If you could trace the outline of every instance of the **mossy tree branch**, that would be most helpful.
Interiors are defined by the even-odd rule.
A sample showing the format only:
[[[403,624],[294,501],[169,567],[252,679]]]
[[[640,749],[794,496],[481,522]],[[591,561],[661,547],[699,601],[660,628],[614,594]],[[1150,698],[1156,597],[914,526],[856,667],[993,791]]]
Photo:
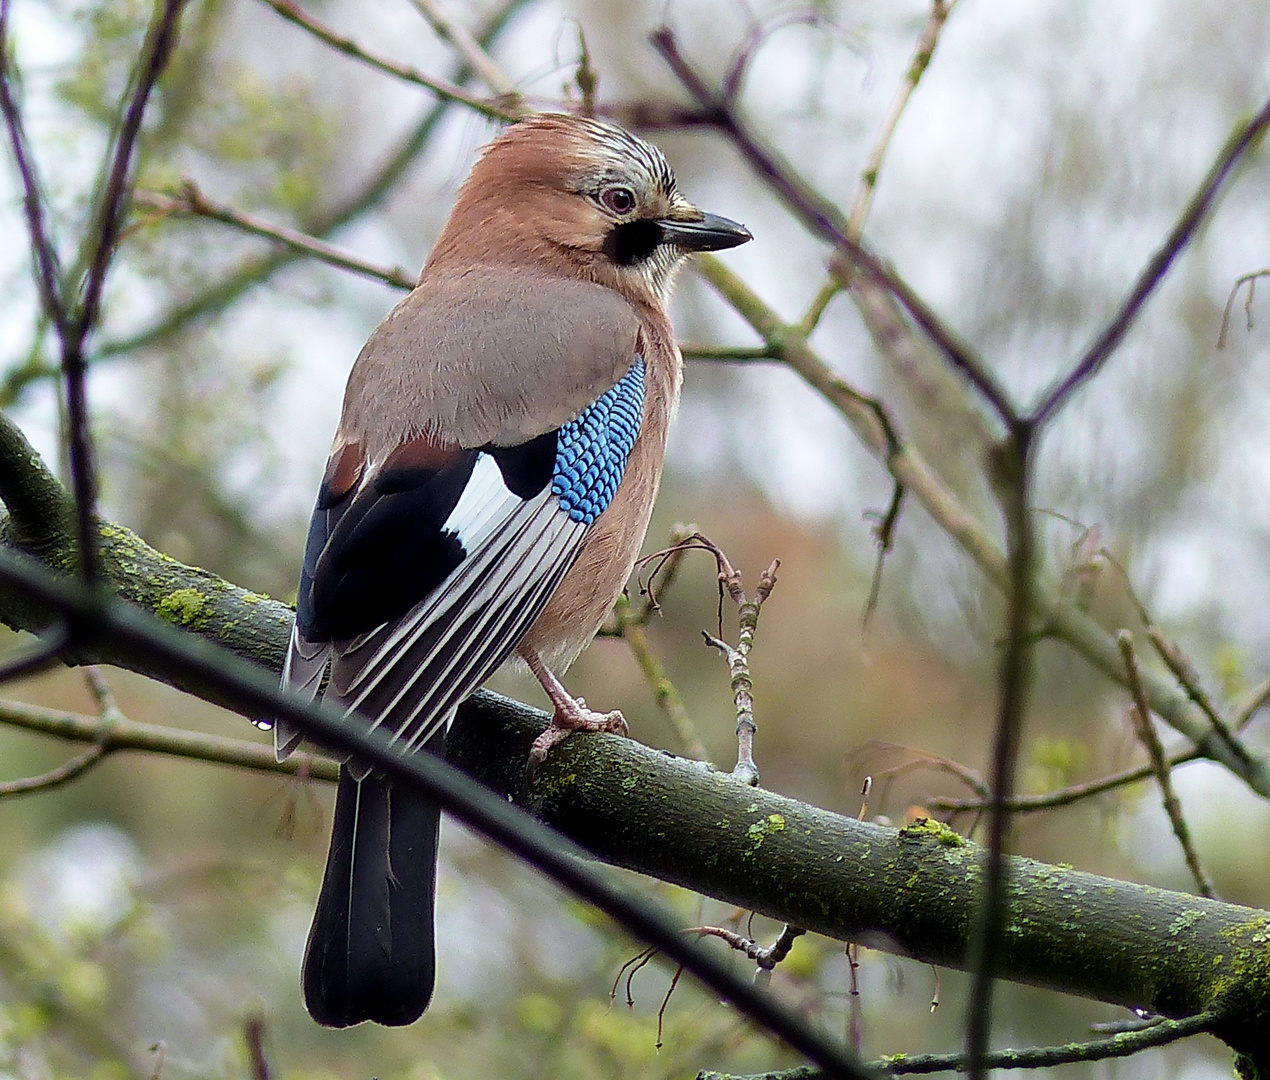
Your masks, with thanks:
[[[524,767],[528,746],[547,720],[543,713],[484,692],[462,708],[448,749],[451,761],[591,850],[597,857],[836,938],[855,940],[936,964],[962,968],[967,962],[981,864],[977,848],[946,828],[928,823],[898,830],[856,821],[747,785],[702,766],[625,740],[598,736],[569,739],[528,782]],[[1244,1055],[1270,1054],[1270,913],[1013,858],[1009,866],[1005,941],[998,976],[1177,1017],[1215,1009],[1222,1018],[1213,1030]],[[126,529],[101,521],[103,574],[120,596],[276,671],[292,621],[289,607],[161,555]],[[8,420],[0,419],[0,490],[11,512],[0,524],[0,542],[27,551],[30,536],[41,537],[40,557],[61,570],[73,567],[73,544],[64,505],[68,498]],[[117,749],[143,750],[270,768],[258,745],[230,739],[192,747],[185,732],[135,725],[116,729]],[[96,720],[36,711],[19,720],[22,726],[85,742],[103,737]],[[123,646],[106,642],[92,656],[181,686],[181,679]],[[50,622],[49,613],[0,592],[0,618],[11,626],[36,631]]]
[[[294,613],[287,605],[229,583],[214,573],[184,564],[157,551],[128,528],[98,519],[99,555],[104,579],[116,594],[172,622],[210,638],[245,659],[280,671]],[[0,496],[9,512],[0,519],[0,544],[31,554],[58,571],[73,572],[78,564],[74,525],[74,503],[68,491],[54,478],[16,424],[0,413]],[[133,670],[187,690],[193,689],[146,659],[103,641],[91,653],[81,652],[66,658],[69,663],[104,662]],[[40,633],[54,621],[50,612],[0,586],[0,621],[14,629]]]
[[[452,763],[520,803],[607,862],[642,872],[834,938],[857,941],[942,966],[966,967],[980,882],[981,850],[944,826],[928,822],[900,830],[857,821],[743,783],[727,774],[635,743],[608,737],[568,739],[549,759],[528,786],[523,759],[544,717],[491,695],[461,712],[447,751]],[[1177,1017],[1217,1008],[1226,1016],[1218,1034],[1265,1052],[1270,1042],[1270,913],[1009,857],[1005,943],[997,976]]]

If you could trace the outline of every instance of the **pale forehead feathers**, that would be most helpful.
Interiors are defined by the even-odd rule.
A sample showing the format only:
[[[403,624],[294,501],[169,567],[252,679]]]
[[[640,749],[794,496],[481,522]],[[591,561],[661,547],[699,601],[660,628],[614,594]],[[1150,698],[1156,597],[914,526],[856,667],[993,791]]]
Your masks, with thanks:
[[[597,162],[602,168],[601,180],[633,179],[632,173],[638,174],[647,188],[660,191],[668,196],[674,193],[676,184],[674,174],[662,152],[650,143],[618,127],[588,118],[579,118],[580,124],[585,131]]]
[[[659,194],[672,201],[677,196],[674,174],[662,153],[648,142],[616,126],[603,121],[557,113],[539,113],[520,121],[487,145],[476,171],[483,174],[482,184],[492,183],[495,189],[512,180],[563,186],[592,195],[607,183],[629,183],[649,195]]]

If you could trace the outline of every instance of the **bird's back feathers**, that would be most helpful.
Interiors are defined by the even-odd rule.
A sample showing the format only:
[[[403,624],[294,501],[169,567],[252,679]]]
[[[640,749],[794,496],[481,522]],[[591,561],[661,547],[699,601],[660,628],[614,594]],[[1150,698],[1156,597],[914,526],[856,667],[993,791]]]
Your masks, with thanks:
[[[518,445],[571,421],[626,374],[638,349],[640,319],[634,307],[617,292],[594,283],[516,267],[483,266],[424,274],[420,284],[376,329],[360,354],[350,376],[337,443],[359,443],[368,462],[376,462],[417,435],[438,436],[460,448]]]

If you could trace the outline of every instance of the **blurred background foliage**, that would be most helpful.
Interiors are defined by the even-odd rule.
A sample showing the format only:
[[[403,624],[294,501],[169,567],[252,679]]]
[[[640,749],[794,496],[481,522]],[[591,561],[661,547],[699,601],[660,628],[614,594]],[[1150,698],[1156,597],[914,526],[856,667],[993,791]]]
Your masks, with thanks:
[[[440,884],[440,985],[432,1011],[408,1030],[321,1031],[300,1007],[297,970],[325,849],[331,793],[314,785],[135,755],[114,757],[67,786],[0,805],[0,1077],[246,1077],[243,1019],[262,1015],[273,1068],[282,1078],[681,1077],[706,1067],[742,1072],[795,1063],[684,980],[657,1021],[671,973],[654,962],[608,998],[636,945],[503,856],[447,823]],[[962,0],[893,142],[866,235],[1023,398],[1043,388],[1100,328],[1185,201],[1232,125],[1270,86],[1270,6],[1258,0],[1225,3]],[[891,482],[816,393],[783,368],[692,363],[649,550],[678,522],[696,522],[753,582],[774,556],[783,566],[753,653],[763,784],[847,814],[859,811],[862,777],[876,778],[867,813],[897,820],[932,796],[969,793],[937,767],[890,771],[934,755],[985,768],[1001,601],[966,557],[916,506],[907,508],[873,619],[861,626],[875,556],[868,513],[886,507]],[[273,596],[292,597],[303,531],[351,360],[396,293],[216,224],[138,214],[115,266],[91,381],[105,510],[166,552]],[[1216,344],[1232,282],[1270,259],[1269,160],[1255,156],[1108,369],[1047,432],[1039,458],[1040,504],[1082,524],[1042,516],[1051,580],[1070,572],[1083,526],[1095,525],[1157,622],[1188,652],[1213,692],[1228,701],[1269,674],[1270,524],[1269,330],[1245,327],[1238,304],[1225,349]],[[337,55],[256,0],[194,0],[142,140],[141,187],[165,191],[190,176],[209,197],[318,234],[385,264],[419,268],[490,123]],[[499,26],[490,51],[535,104],[570,96],[582,29],[607,103],[679,98],[645,36],[664,18],[694,59],[721,75],[735,49],[757,37],[742,101],[759,130],[845,208],[929,9],[917,1],[523,0],[500,12],[487,2],[450,6],[470,28]],[[15,0],[13,14],[26,113],[60,235],[77,234],[151,6],[144,0]],[[801,938],[774,984],[837,1032],[857,1027],[865,1054],[957,1048],[962,978],[864,951],[855,998],[840,944]],[[691,199],[748,223],[757,239],[726,259],[784,318],[796,320],[823,284],[825,255],[720,139],[699,130],[654,131]],[[1038,793],[1140,762],[1123,695],[1060,644],[1042,643],[1020,787]],[[1193,887],[1150,784],[1017,821],[1018,850],[1042,859],[1174,888]],[[56,463],[61,402],[47,374],[55,352],[31,286],[17,189],[7,171],[0,184],[0,401]],[[848,298],[836,298],[813,335],[815,347],[855,386],[880,397],[953,487],[1000,533],[975,448],[930,412],[877,353]],[[726,667],[699,637],[716,620],[714,566],[692,555],[648,632],[715,762],[735,753]],[[1224,899],[1270,907],[1267,808],[1221,769],[1192,764],[1175,776],[1201,854]],[[459,64],[406,0],[320,0],[308,9],[363,44],[430,72],[454,76]],[[622,707],[638,740],[678,749],[625,642],[602,639],[575,666],[570,686],[603,707]],[[1119,1010],[1004,985],[994,1034],[1002,1045],[1067,1042]],[[128,717],[249,738],[244,720],[123,672],[107,674]],[[741,320],[689,269],[673,309],[683,341],[754,345]],[[1126,1061],[1067,1069],[1066,1076],[1226,1075],[1230,1062],[1217,1044],[1193,1041]],[[0,730],[3,778],[37,774],[66,758],[65,747]],[[5,688],[20,699],[89,712],[96,708],[78,673],[67,671]],[[1124,579],[1107,567],[1091,584],[1091,609],[1109,626],[1134,625]],[[646,883],[691,922],[720,922],[732,913],[677,889]],[[529,681],[500,675],[497,687],[538,702]],[[1246,734],[1261,749],[1270,739],[1259,716]]]

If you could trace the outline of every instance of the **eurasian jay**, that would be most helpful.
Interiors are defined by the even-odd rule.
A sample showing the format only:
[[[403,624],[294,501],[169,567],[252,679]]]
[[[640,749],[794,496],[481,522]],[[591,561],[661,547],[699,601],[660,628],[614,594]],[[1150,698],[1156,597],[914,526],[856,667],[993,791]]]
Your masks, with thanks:
[[[456,707],[508,659],[517,655],[534,672],[554,704],[554,723],[533,747],[537,759],[572,729],[626,730],[620,713],[596,714],[568,694],[557,678],[595,633],[629,577],[649,523],[683,368],[665,307],[676,272],[690,252],[733,247],[751,238],[736,222],[699,211],[678,193],[672,171],[658,149],[608,122],[543,113],[516,124],[491,142],[467,179],[416,287],[373,332],[350,373],[340,421],[308,534],[283,685],[344,708],[350,722],[384,729],[403,752],[439,752]],[[433,918],[439,809],[427,796],[349,761],[341,769],[329,856],[304,963],[304,996],[312,1017],[323,1025],[409,1024],[426,1009],[434,984]],[[277,751],[286,755],[300,742],[299,732],[278,728]]]

